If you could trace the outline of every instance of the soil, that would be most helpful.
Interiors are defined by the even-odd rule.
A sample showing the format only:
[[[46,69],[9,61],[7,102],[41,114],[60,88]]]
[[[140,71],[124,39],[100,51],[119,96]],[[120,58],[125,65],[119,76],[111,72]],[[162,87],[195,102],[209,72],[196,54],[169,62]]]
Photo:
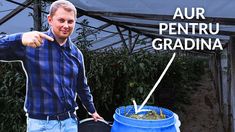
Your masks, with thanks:
[[[204,75],[203,75],[201,79],[197,84],[197,90],[192,94],[191,95],[191,105],[187,105],[184,112],[181,112],[177,113],[181,122],[181,124],[180,128],[181,132],[224,132],[223,126],[222,119],[219,112],[219,108],[218,99],[216,96],[216,90],[213,85],[213,82],[208,73]]]

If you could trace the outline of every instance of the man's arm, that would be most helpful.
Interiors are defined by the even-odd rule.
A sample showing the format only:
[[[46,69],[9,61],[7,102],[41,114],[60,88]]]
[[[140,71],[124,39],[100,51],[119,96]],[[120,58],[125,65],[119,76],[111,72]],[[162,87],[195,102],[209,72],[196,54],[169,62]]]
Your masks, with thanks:
[[[83,61],[83,57],[82,54],[79,58],[80,62],[79,68],[78,83],[77,92],[82,102],[85,106],[88,111],[88,112],[93,113],[96,111],[93,103],[93,98],[91,94],[90,89],[87,83],[87,79],[85,75],[85,69]]]
[[[80,98],[83,104],[84,104],[88,111],[91,115],[96,122],[99,119],[103,119],[96,111],[95,106],[94,108],[93,98],[91,94],[90,89],[87,83],[87,79],[85,75],[85,68],[82,54],[81,52],[81,56],[80,61],[81,59],[79,70],[78,85],[79,83],[78,88],[78,90],[77,91]]]
[[[31,31],[33,32],[20,33],[8,35],[2,36],[0,38],[0,60],[15,60],[22,59],[22,58],[24,55],[24,51],[26,46],[32,47],[35,48],[41,46],[42,42],[43,44],[43,39],[47,39],[51,41],[54,41],[54,39],[47,35],[37,31]]]
[[[22,33],[16,33],[18,34],[14,34],[2,36],[0,38],[0,60],[17,60],[21,58],[20,56],[22,55],[21,52],[22,51],[24,51],[24,45],[23,47],[21,39],[22,37]]]

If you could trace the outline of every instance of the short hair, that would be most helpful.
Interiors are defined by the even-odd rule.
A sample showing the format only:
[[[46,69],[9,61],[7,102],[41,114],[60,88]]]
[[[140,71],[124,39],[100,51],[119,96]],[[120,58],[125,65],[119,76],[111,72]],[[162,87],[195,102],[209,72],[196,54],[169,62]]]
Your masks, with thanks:
[[[54,15],[58,8],[62,7],[63,9],[70,12],[71,11],[73,11],[76,19],[77,14],[77,11],[74,5],[70,2],[66,0],[58,0],[54,2],[53,2],[50,7],[49,11],[49,15],[52,16]]]

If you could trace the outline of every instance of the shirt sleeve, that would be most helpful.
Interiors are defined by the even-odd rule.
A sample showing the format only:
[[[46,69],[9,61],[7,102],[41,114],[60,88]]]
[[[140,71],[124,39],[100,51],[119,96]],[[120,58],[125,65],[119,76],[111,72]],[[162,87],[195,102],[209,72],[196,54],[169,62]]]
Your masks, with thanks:
[[[91,95],[90,88],[87,83],[87,79],[85,75],[85,68],[83,59],[83,55],[81,54],[79,55],[81,55],[79,59],[80,61],[79,73],[78,78],[78,87],[77,92],[81,100],[81,101],[85,106],[88,111],[88,112],[93,113],[96,111],[94,105],[93,100],[93,96]]]
[[[16,33],[18,34],[14,34],[8,35],[0,36],[0,60],[21,60],[24,54],[24,51],[25,47],[22,43],[22,33]]]

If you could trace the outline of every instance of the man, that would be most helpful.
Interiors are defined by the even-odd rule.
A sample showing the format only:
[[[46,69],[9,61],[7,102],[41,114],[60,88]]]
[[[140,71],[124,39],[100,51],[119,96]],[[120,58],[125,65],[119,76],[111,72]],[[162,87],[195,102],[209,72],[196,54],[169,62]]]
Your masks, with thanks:
[[[79,49],[72,43],[69,37],[73,31],[75,26],[76,16],[77,11],[73,4],[65,0],[59,0],[52,3],[48,17],[48,22],[50,26],[50,30],[45,33],[35,31],[31,32],[14,34],[3,37],[0,40],[0,60],[21,60],[23,63],[23,69],[25,70],[27,78],[26,92],[26,96],[24,108],[27,116],[27,131],[30,132],[49,132],[48,131],[76,132],[78,128],[78,123],[76,118],[75,111],[77,109],[76,98],[77,94],[95,121],[102,119],[96,111],[94,106],[92,97],[86,78],[83,56]]]

